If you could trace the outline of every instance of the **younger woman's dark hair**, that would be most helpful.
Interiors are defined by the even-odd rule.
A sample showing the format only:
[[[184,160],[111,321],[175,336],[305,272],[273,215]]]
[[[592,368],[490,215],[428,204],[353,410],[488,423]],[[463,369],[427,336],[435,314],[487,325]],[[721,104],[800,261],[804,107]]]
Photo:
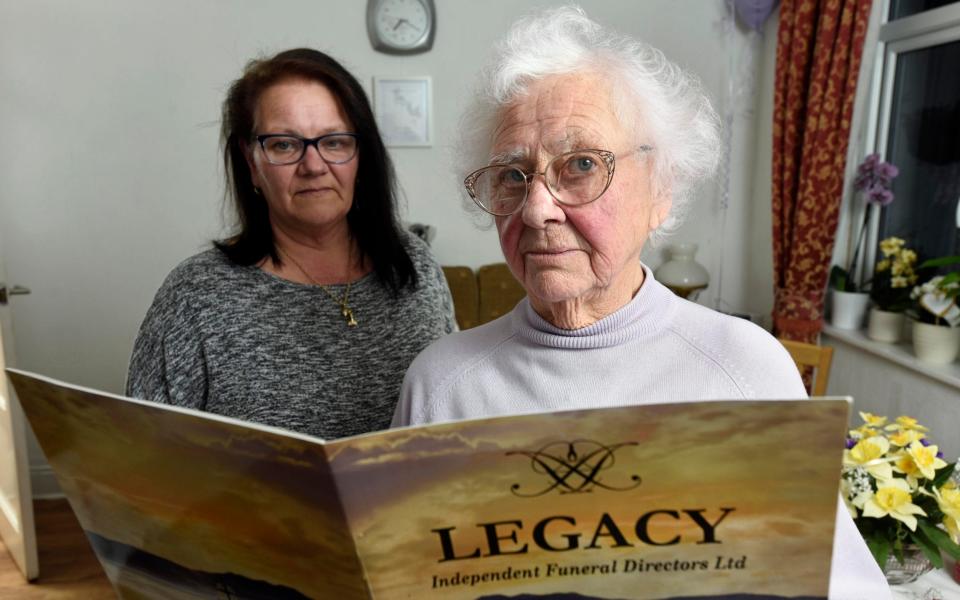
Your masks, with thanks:
[[[396,184],[393,166],[381,138],[367,97],[358,81],[333,58],[313,49],[299,48],[282,52],[271,58],[251,61],[240,78],[233,83],[223,104],[221,134],[227,194],[232,200],[237,216],[239,232],[230,237],[213,243],[234,262],[241,265],[256,264],[269,255],[276,263],[282,262],[274,242],[266,200],[255,191],[249,167],[244,154],[244,145],[255,144],[254,115],[260,97],[266,89],[282,81],[301,79],[318,82],[328,88],[339,101],[357,136],[359,162],[352,206],[346,217],[350,232],[365,258],[369,259],[379,280],[396,292],[403,287],[416,284],[416,275],[412,261],[401,241],[401,232],[396,213]]]

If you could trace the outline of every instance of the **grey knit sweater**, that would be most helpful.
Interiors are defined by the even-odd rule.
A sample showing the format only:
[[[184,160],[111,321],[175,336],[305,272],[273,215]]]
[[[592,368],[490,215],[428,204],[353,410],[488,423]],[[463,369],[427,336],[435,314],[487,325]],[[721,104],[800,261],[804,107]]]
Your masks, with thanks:
[[[419,277],[416,289],[403,289],[397,298],[371,273],[350,285],[349,303],[359,324],[348,328],[335,301],[318,287],[290,282],[267,273],[254,266],[238,266],[215,248],[187,259],[172,271],[161,286],[140,328],[131,359],[126,388],[128,396],[198,409],[329,439],[388,428],[402,379],[410,362],[427,344],[454,329],[452,301],[442,273],[423,242],[409,234],[403,239]],[[327,286],[339,298],[345,286]]]

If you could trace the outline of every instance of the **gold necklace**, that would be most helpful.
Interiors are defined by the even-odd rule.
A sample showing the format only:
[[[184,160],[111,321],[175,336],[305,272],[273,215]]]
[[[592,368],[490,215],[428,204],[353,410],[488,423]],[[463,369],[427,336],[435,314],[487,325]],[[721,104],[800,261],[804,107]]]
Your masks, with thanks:
[[[358,325],[351,308],[348,304],[348,299],[351,283],[346,284],[345,291],[342,297],[338,299],[326,286],[318,282],[288,253],[278,246],[277,247],[281,254],[288,258],[311,283],[319,287],[332,299],[339,305],[341,313],[349,327],[354,327]]]

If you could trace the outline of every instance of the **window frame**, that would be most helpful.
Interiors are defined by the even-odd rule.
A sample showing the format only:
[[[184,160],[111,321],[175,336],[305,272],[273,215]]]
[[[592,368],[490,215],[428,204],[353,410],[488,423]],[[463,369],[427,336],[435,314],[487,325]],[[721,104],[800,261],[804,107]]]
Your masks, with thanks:
[[[845,264],[849,264],[864,213],[869,208],[851,190],[857,166],[867,154],[877,152],[885,160],[889,134],[890,120],[898,56],[903,53],[948,43],[960,41],[960,1],[892,21],[888,21],[891,0],[883,0],[875,4],[874,9],[881,11],[875,49],[871,49],[873,58],[868,89],[863,91],[868,99],[860,118],[860,130],[865,134],[858,144],[851,139],[852,152],[848,150],[848,162],[845,174],[844,198],[847,208],[842,214],[845,221],[840,231],[845,233],[844,248]],[[859,261],[855,268],[860,282],[866,280],[865,271],[875,265],[880,224],[880,210],[872,210]],[[872,42],[869,33],[864,44]],[[864,48],[865,57],[868,49]]]

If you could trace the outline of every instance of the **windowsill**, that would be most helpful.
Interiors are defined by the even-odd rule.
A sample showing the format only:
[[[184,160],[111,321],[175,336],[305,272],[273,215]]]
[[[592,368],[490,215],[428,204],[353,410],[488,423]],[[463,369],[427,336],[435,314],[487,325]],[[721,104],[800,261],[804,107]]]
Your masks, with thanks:
[[[822,332],[829,337],[896,364],[952,387],[960,389],[960,363],[955,361],[945,365],[936,365],[919,361],[913,353],[912,346],[909,342],[902,342],[895,344],[877,342],[868,338],[863,330],[848,330],[836,328],[826,323]]]

